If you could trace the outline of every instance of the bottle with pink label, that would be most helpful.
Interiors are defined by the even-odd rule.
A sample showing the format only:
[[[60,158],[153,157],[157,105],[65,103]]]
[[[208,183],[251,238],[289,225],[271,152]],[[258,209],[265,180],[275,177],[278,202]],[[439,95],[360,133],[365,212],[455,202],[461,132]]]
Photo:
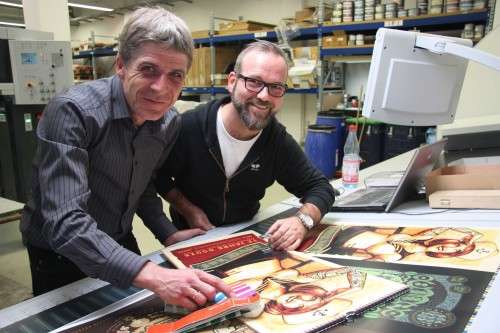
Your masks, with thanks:
[[[357,137],[357,125],[350,125],[348,134],[344,148],[344,154],[342,168],[342,174],[343,186],[346,188],[353,188],[357,187],[359,180],[359,174],[360,162],[361,160],[359,154],[360,149],[359,144]]]

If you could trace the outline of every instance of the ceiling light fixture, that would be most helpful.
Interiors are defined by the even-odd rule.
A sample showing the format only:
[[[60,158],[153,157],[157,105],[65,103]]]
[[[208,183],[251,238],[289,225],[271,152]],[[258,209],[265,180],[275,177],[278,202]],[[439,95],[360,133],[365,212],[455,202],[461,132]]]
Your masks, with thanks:
[[[0,5],[15,7],[19,8],[23,8],[23,5],[22,4],[9,2],[4,1],[0,1]]]
[[[115,9],[111,8],[96,6],[82,4],[76,3],[72,3],[68,2],[68,6],[94,10],[103,11],[109,12],[114,10]],[[4,1],[0,1],[0,5],[15,7],[19,8],[23,8],[22,4]]]
[[[109,12],[115,10],[111,8],[110,8],[95,6],[82,4],[76,3],[72,3],[68,2],[68,6],[73,7],[88,9],[96,10],[100,11],[104,11]]]
[[[27,25],[20,23],[5,22],[1,21],[0,22],[0,26],[4,25],[7,26],[24,27]]]

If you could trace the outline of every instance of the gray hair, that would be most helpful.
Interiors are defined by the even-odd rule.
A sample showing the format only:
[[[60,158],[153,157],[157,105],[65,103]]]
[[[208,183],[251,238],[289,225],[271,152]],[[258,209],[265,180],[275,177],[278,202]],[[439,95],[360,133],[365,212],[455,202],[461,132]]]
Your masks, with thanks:
[[[249,52],[254,51],[259,51],[265,53],[270,53],[274,54],[283,58],[288,68],[288,58],[285,52],[277,45],[271,42],[263,40],[258,40],[260,41],[253,42],[249,44],[242,50],[238,56],[234,68],[235,73],[241,73],[242,63],[244,58]]]
[[[188,67],[191,66],[193,55],[193,41],[189,30],[185,22],[177,16],[161,7],[143,7],[138,9],[133,12],[121,31],[119,38],[119,53],[126,65],[129,62],[143,43],[148,42],[158,43],[166,48],[170,48],[186,55],[188,59]]]

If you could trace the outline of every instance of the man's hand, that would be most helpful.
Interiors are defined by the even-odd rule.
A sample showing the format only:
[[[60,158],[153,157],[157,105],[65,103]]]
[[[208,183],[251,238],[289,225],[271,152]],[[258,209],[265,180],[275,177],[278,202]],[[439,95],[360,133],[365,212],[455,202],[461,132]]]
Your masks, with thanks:
[[[208,301],[213,299],[218,290],[231,297],[235,297],[230,287],[225,284],[222,280],[214,276],[199,270],[189,269],[169,269],[163,268],[149,261],[141,270],[134,280],[134,285],[141,288],[149,289],[167,303],[182,306],[192,311],[203,305]]]
[[[175,209],[179,213],[183,216],[186,221],[191,228],[198,228],[207,231],[216,227],[211,224],[207,216],[204,211],[194,204],[177,189],[173,187],[164,197]]]
[[[307,233],[307,229],[305,227],[297,217],[293,216],[285,219],[278,220],[268,229],[267,234],[270,234],[269,242],[273,249],[278,250],[294,250],[300,245],[304,238]]]
[[[211,224],[206,214],[198,207],[194,205],[190,205],[190,207],[185,209],[182,213],[188,224],[192,228],[198,228],[207,231],[211,229],[215,228],[215,226]]]
[[[167,246],[171,245],[175,243],[189,239],[190,239],[196,236],[205,234],[206,233],[204,230],[197,228],[193,228],[195,229],[189,229],[178,231],[172,234],[165,240],[164,245]]]

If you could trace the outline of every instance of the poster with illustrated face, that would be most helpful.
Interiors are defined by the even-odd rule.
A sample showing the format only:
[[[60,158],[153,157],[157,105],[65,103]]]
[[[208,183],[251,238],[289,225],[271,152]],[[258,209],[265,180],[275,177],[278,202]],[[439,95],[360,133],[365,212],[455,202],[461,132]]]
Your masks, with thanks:
[[[94,315],[95,319],[81,324],[71,324],[67,325],[68,328],[59,330],[58,333],[146,333],[148,329],[153,325],[168,323],[180,319],[180,315],[169,314],[164,311],[164,302],[156,296],[152,295],[125,307],[111,310],[103,315]],[[256,332],[238,320],[232,319],[205,329],[197,330],[198,333],[254,333]]]
[[[408,290],[404,284],[391,281],[358,271],[352,268],[338,265],[297,252],[276,252],[271,250],[265,241],[256,232],[243,232],[219,239],[184,247],[178,246],[163,250],[166,257],[179,267],[190,267],[202,269],[221,278],[230,285],[246,285],[260,294],[261,300],[261,309],[253,314],[254,318],[239,317],[247,326],[258,332],[312,332],[344,322],[347,317],[353,316],[375,305],[393,298]]]
[[[298,250],[321,256],[375,261],[392,262],[431,266],[459,268],[495,272],[500,264],[499,248],[500,244],[500,230],[480,228],[411,226],[389,226],[349,225],[345,224],[333,225],[324,224],[310,232]]]

